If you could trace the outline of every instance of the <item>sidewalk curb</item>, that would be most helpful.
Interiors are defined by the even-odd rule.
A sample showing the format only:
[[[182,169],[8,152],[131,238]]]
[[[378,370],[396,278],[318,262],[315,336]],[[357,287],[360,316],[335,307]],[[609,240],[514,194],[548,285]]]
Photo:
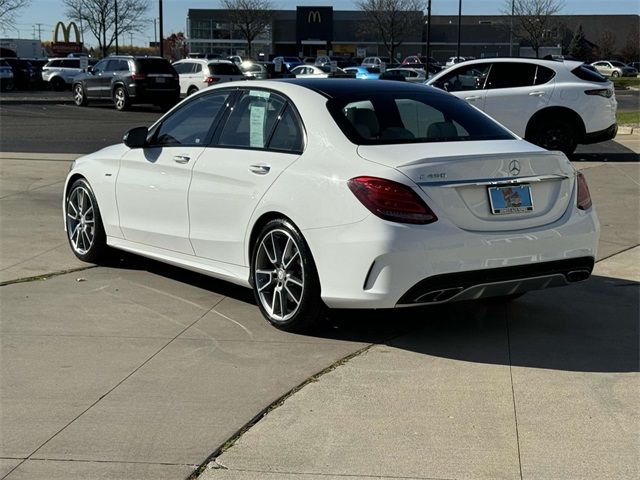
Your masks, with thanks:
[[[18,99],[14,99],[12,98],[8,99],[4,98],[0,98],[0,106],[4,105],[39,104],[47,105],[48,104],[66,104],[73,105],[74,103],[73,99],[24,99],[26,98]]]

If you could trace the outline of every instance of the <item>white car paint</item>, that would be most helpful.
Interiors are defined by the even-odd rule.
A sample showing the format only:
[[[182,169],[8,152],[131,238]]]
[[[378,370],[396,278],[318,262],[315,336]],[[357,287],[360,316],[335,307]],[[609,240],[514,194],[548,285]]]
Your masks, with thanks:
[[[234,62],[227,60],[189,59],[185,59],[172,63],[179,75],[180,89],[180,94],[184,96],[212,85],[234,81],[243,80],[245,77]],[[233,65],[238,72],[234,74],[218,74],[211,71],[217,65],[227,65],[229,69]]]
[[[201,146],[189,149],[174,147],[130,149],[121,143],[75,160],[65,182],[65,193],[76,178],[84,177],[92,187],[102,215],[108,245],[221,278],[245,286],[250,286],[251,233],[261,218],[270,214],[287,217],[299,230],[309,246],[318,273],[322,301],[329,307],[358,308],[395,308],[403,295],[420,281],[439,275],[516,266],[533,266],[545,262],[596,256],[599,226],[594,207],[578,210],[576,170],[562,153],[546,151],[520,139],[392,144],[388,145],[354,145],[327,111],[327,97],[295,82],[254,81],[233,83],[205,90],[179,104],[157,122],[157,126],[192,99],[223,89],[263,89],[284,95],[297,110],[304,126],[304,147],[302,153]],[[392,180],[412,190],[439,218],[435,222],[418,226],[388,221],[373,215],[346,186],[349,179],[362,175]],[[534,213],[496,216],[489,212],[487,184],[527,181],[537,205]],[[521,162],[516,181],[510,165],[516,159]],[[337,82],[351,82],[355,91],[362,88],[358,80],[331,80]],[[182,164],[175,159],[186,156],[190,159]],[[256,166],[270,167],[260,173]]]

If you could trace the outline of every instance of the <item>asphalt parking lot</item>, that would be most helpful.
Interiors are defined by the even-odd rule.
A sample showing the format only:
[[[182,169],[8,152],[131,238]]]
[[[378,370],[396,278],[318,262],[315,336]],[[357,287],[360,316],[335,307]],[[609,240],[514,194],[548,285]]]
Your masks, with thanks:
[[[632,479],[640,477],[638,408],[640,240],[639,194],[640,190],[640,135],[580,148],[572,160],[585,174],[603,226],[595,275],[585,283],[561,289],[533,292],[508,306],[464,304],[429,309],[373,312],[333,312],[323,329],[310,336],[282,333],[265,324],[248,290],[125,254],[108,266],[89,266],[76,260],[67,245],[61,218],[62,183],[72,157],[119,141],[127,128],[152,123],[161,112],[143,108],[123,114],[105,106],[87,108],[53,105],[0,105],[0,208],[0,479],[187,478],[205,463],[201,478],[244,479],[396,478],[441,479]]]

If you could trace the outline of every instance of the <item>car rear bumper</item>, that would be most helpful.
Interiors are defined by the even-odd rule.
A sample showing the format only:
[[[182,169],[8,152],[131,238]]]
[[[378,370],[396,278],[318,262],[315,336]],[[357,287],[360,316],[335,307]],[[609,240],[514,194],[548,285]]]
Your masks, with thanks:
[[[564,285],[589,276],[597,250],[599,223],[593,207],[587,213],[571,206],[560,219],[544,226],[508,232],[479,232],[462,230],[444,218],[425,226],[412,226],[384,221],[372,215],[358,223],[337,227],[303,230],[303,234],[309,245],[315,260],[321,285],[321,296],[327,306],[335,308],[388,308],[480,298]],[[445,290],[440,298],[438,290]]]
[[[602,142],[607,141],[612,139],[616,137],[618,127],[616,123],[602,130],[594,132],[586,133],[580,143],[583,144],[590,144]]]

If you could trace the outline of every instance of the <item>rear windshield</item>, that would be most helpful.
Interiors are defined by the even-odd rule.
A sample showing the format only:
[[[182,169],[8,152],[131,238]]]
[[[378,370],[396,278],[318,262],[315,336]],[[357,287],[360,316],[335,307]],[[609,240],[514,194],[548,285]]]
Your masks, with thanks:
[[[572,70],[572,74],[581,79],[587,81],[593,82],[606,83],[608,80],[597,71],[594,67],[585,65],[584,64],[579,66]]]
[[[515,139],[510,133],[498,124],[488,118],[466,102],[455,97],[427,92],[385,92],[380,94],[352,95],[329,100],[327,106],[334,119],[348,138],[354,143],[364,145],[434,142],[491,140]]]
[[[374,73],[372,74],[379,73],[380,73],[380,68],[378,67],[365,67],[368,73]]]
[[[159,58],[144,58],[142,59],[136,59],[137,72],[146,74],[151,73],[167,73],[174,74],[175,71],[171,64],[167,60]]]
[[[209,64],[209,70],[212,75],[242,75],[242,73],[236,65],[232,63],[219,63],[215,64]]]

